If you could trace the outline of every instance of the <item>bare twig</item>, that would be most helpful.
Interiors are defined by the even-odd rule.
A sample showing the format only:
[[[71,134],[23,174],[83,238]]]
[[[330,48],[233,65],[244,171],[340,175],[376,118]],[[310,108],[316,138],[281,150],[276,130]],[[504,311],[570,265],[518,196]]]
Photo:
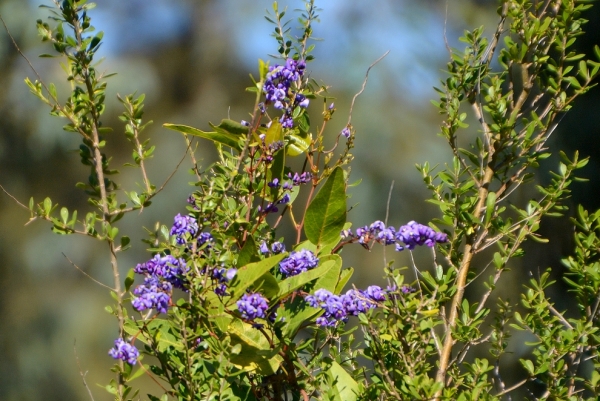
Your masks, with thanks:
[[[7,195],[12,199],[20,206],[25,209],[29,210],[29,207],[28,207],[19,201],[16,197],[11,194],[1,185],[0,184],[0,189]]]
[[[90,388],[89,387],[86,381],[85,377],[87,373],[82,371],[78,356],[76,346],[76,340],[74,340],[74,353],[78,369],[82,379],[84,386],[86,389],[88,393],[91,400],[94,401],[94,398]]]
[[[111,291],[115,291],[114,289],[105,284],[104,284],[93,277],[86,272],[82,270],[79,266],[72,261],[63,253],[62,254],[68,261],[68,262],[83,274],[97,284]]]
[[[368,76],[371,69],[379,62],[388,55],[390,51],[388,50],[381,56],[370,65],[367,70],[360,91],[355,94],[352,100],[350,108],[348,121],[347,125],[350,125],[351,123],[352,114],[354,105],[357,98],[360,95],[364,92],[368,80]]]

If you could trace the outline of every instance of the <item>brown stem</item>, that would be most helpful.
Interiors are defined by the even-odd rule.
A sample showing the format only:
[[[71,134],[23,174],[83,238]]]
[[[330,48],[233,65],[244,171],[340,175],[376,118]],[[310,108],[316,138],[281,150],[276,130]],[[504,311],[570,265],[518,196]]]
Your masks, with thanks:
[[[446,373],[448,369],[453,346],[455,341],[452,335],[452,330],[456,327],[460,305],[463,299],[466,286],[467,277],[474,253],[472,241],[475,235],[470,235],[465,246],[462,260],[458,272],[456,280],[456,292],[452,300],[450,311],[450,315],[448,319],[446,335],[441,352],[439,365],[435,381],[445,386]],[[483,183],[479,190],[478,197],[478,202],[473,214],[475,220],[479,219],[489,192],[488,187],[494,175],[494,171],[488,163],[483,180]],[[435,400],[439,400],[444,387],[442,387],[435,394]]]
[[[121,287],[121,283],[116,254],[116,247],[114,241],[109,235],[110,216],[108,195],[104,180],[104,176],[102,160],[103,156],[100,149],[100,136],[98,131],[100,114],[95,105],[95,93],[89,67],[85,62],[82,62],[82,69],[81,76],[84,81],[89,100],[91,119],[92,142],[95,172],[97,177],[100,193],[100,205],[102,209],[102,222],[104,231],[109,249],[111,266],[114,280],[114,290],[116,295],[117,307],[117,315],[119,327],[119,336],[123,338],[124,330],[123,295]],[[82,31],[76,11],[74,10],[71,21],[78,45],[78,53],[84,51]],[[118,388],[117,392],[119,399],[123,399],[124,395],[124,385],[125,381],[120,369],[117,375]]]

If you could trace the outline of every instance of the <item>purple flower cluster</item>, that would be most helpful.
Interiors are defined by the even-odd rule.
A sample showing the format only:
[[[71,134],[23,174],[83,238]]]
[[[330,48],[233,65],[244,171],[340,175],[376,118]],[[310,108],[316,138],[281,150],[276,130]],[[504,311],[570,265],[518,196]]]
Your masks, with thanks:
[[[215,294],[222,296],[227,295],[226,291],[227,289],[227,283],[231,281],[235,277],[237,273],[237,269],[234,268],[226,269],[223,267],[214,267],[212,271],[211,277],[216,281],[216,286],[214,290]]]
[[[126,342],[121,338],[117,338],[114,343],[114,347],[109,350],[109,355],[115,359],[119,359],[124,361],[131,365],[135,365],[139,356],[139,352],[136,347]]]
[[[287,176],[291,182],[285,181],[282,186],[278,178],[272,179],[274,180],[266,184],[272,188],[278,188],[283,187],[281,188],[287,191],[291,191],[294,186],[298,186],[302,184],[309,183],[312,179],[312,174],[309,172],[304,172],[300,174],[296,173],[291,174],[291,172],[287,174]]]
[[[444,243],[448,241],[448,237],[446,233],[437,232],[427,226],[412,221],[407,224],[402,226],[397,230],[396,235],[397,240],[405,244],[405,246],[396,245],[396,250],[399,251],[406,249],[412,250],[417,246],[425,245],[432,248],[437,243]]]
[[[335,295],[329,291],[322,289],[317,290],[314,295],[309,295],[305,297],[305,301],[311,306],[315,308],[321,308],[325,312],[316,321],[317,325],[333,327],[339,322],[346,322],[349,316],[356,316],[376,307],[380,303],[386,299],[386,292],[378,286],[373,285],[364,290],[348,290],[345,294]]]
[[[134,268],[134,272],[148,276],[153,276],[165,280],[177,288],[183,289],[185,285],[185,281],[183,277],[189,269],[187,267],[183,259],[178,259],[170,255],[161,256],[157,253],[153,258],[146,262],[138,265]]]
[[[279,264],[280,272],[286,277],[294,276],[316,267],[318,264],[319,260],[311,251],[304,249],[297,251],[292,251],[288,257],[282,260]]]
[[[182,259],[178,259],[170,255],[161,256],[157,253],[153,258],[146,262],[138,265],[134,268],[134,272],[145,275],[144,284],[137,286],[133,292],[134,296],[132,300],[133,307],[140,312],[149,309],[155,309],[161,313],[166,313],[171,301],[171,296],[173,287],[184,289],[186,284],[184,276],[189,270]]]
[[[272,243],[270,249],[265,241],[263,241],[260,246],[259,249],[260,252],[265,255],[272,254],[279,254],[286,251],[285,246],[283,243],[277,241]]]
[[[210,247],[210,243],[213,239],[210,233],[202,232],[199,233],[199,226],[196,219],[191,216],[183,216],[179,213],[174,219],[174,223],[170,231],[170,234],[176,236],[176,243],[179,245],[184,245],[188,243],[188,240],[197,237],[197,243],[198,249],[204,245],[208,243],[207,247]]]
[[[133,307],[140,312],[149,309],[155,309],[161,313],[166,313],[171,300],[172,286],[168,281],[161,281],[155,276],[145,277],[144,284],[136,287],[133,292],[136,297],[133,298],[132,303]]]
[[[242,296],[240,300],[237,301],[237,307],[243,318],[247,320],[253,320],[257,318],[266,318],[266,313],[268,309],[268,304],[267,300],[264,296],[259,293],[247,293]]]
[[[268,214],[269,213],[274,213],[278,212],[279,208],[275,205],[282,204],[286,204],[290,202],[290,198],[289,194],[285,193],[280,199],[275,202],[270,202],[263,208],[259,205],[256,210],[260,213]]]
[[[192,238],[197,234],[198,230],[198,224],[195,218],[188,216],[181,216],[181,214],[177,214],[174,219],[174,223],[170,231],[170,235],[175,235],[177,244],[183,245],[187,242],[186,237],[186,233]]]
[[[401,251],[405,249],[413,250],[416,246],[426,245],[432,247],[437,243],[444,243],[448,241],[448,237],[445,233],[437,232],[429,227],[412,221],[407,224],[402,226],[397,231],[393,226],[386,227],[382,221],[376,221],[369,226],[357,228],[354,235],[351,230],[345,230],[341,232],[342,237],[347,238],[351,241],[356,241],[366,247],[372,242],[377,242],[386,245],[396,244],[396,251]]]
[[[291,171],[290,173],[286,174],[291,181],[292,179],[292,183],[294,186],[298,186],[302,184],[309,183],[312,179],[312,174],[309,172],[304,172],[300,174],[297,173],[297,172],[292,175]]]
[[[285,65],[276,65],[270,66],[263,89],[266,95],[266,101],[272,103],[275,108],[285,112],[280,119],[280,122],[284,128],[293,128],[293,119],[292,115],[293,111],[296,107],[307,108],[310,101],[302,94],[292,89],[292,84],[298,81],[304,73],[306,66],[305,61],[299,60],[287,59]]]

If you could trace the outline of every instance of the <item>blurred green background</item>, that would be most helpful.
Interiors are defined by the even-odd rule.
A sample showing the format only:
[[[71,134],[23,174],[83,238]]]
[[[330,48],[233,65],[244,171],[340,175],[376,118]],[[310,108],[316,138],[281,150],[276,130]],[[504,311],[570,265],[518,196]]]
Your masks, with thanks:
[[[436,135],[441,118],[429,101],[436,96],[432,88],[444,76],[443,69],[448,58],[444,42],[444,31],[451,46],[463,48],[457,39],[465,30],[484,25],[489,34],[496,25],[496,0],[396,0],[361,1],[321,0],[320,24],[315,26],[315,36],[323,39],[315,50],[316,61],[307,67],[312,78],[328,84],[338,110],[328,128],[332,136],[345,126],[351,98],[360,88],[367,67],[387,50],[391,53],[371,71],[368,87],[355,106],[353,124],[357,131],[351,181],[362,179],[361,185],[352,189],[350,220],[357,227],[385,217],[388,192],[394,182],[388,222],[396,227],[413,219],[423,223],[438,215],[435,208],[423,201],[428,197],[414,163],[444,163],[451,156],[442,139]],[[149,164],[149,172],[155,185],[161,185],[183,156],[186,146],[179,135],[160,126],[166,122],[188,124],[204,129],[223,118],[245,119],[253,104],[253,96],[243,90],[251,84],[247,73],[256,75],[257,59],[276,52],[276,42],[269,36],[273,27],[262,17],[272,1],[228,0],[98,0],[98,7],[90,13],[93,25],[106,32],[100,55],[106,58],[98,69],[119,74],[108,80],[108,104],[103,123],[116,129],[108,138],[115,168],[130,160],[130,147],[121,136],[122,126],[117,118],[122,111],[115,94],[146,93],[146,119],[156,122],[146,131],[159,150]],[[97,384],[105,385],[111,378],[112,359],[106,355],[116,334],[116,322],[102,308],[112,302],[107,292],[69,264],[67,257],[96,279],[109,284],[112,278],[104,246],[88,239],[53,235],[48,225],[37,221],[25,226],[30,215],[6,195],[0,196],[0,400],[89,400],[80,376],[83,371],[97,401],[111,399]],[[62,132],[63,122],[49,116],[48,111],[28,90],[22,79],[35,76],[12,45],[4,29],[0,34],[0,184],[24,204],[33,196],[37,202],[48,196],[62,205],[79,210],[81,216],[87,209],[84,195],[73,184],[86,179],[88,171],[79,164],[77,135]],[[593,158],[584,172],[591,183],[575,185],[572,203],[596,209],[600,202],[599,90],[595,90],[579,100],[560,125],[551,146],[571,153],[576,149]],[[158,222],[170,226],[174,215],[185,211],[185,200],[191,191],[189,165],[184,163],[150,208],[125,218],[120,232],[132,236],[134,248],[121,255],[120,265],[123,272],[150,257],[140,239]],[[19,45],[47,82],[57,82],[62,100],[69,92],[57,59],[38,59],[37,54],[52,52],[49,46],[38,39],[34,20],[48,18],[47,10],[38,8],[40,1],[2,0],[0,12]],[[527,256],[513,263],[513,271],[502,279],[497,290],[506,298],[526,280],[549,266],[560,270],[560,259],[570,253],[572,232],[567,218],[544,221],[542,232],[551,238],[551,245],[527,247]],[[354,282],[361,286],[371,283],[383,283],[383,252],[378,246],[370,253],[358,247],[344,249],[344,265],[356,267]],[[600,42],[600,12],[596,6],[587,14],[591,21],[579,43],[580,50],[590,53],[593,45]],[[139,182],[138,171],[123,166],[120,181],[125,188]],[[205,167],[214,158],[209,142],[202,142],[196,155]],[[431,268],[431,257],[427,249],[414,252],[420,269]],[[397,266],[409,265],[408,254],[387,253],[387,257],[396,259]],[[280,8],[289,5],[289,11],[303,6],[300,1],[281,2]],[[557,160],[552,157],[540,170],[556,168]],[[560,299],[560,283],[556,295],[559,309],[571,308]],[[524,351],[515,346],[509,349],[519,358]],[[147,383],[149,391],[159,391],[155,384]],[[533,194],[524,192],[520,196],[525,201]],[[312,103],[316,114],[322,105]]]

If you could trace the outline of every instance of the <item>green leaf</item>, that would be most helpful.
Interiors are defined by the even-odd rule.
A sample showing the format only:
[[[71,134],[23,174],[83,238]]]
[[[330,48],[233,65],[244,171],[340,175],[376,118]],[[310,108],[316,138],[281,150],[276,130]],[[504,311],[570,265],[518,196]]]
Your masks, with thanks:
[[[308,148],[312,139],[309,135],[306,139],[296,135],[291,134],[288,138],[288,144],[286,148],[286,153],[291,156],[297,156],[304,153]]]
[[[302,324],[323,311],[320,309],[310,307],[301,297],[295,297],[292,302],[285,302],[284,305],[277,310],[278,319],[282,319],[285,324],[282,329],[282,336],[291,338],[295,337]]]
[[[272,182],[276,177],[281,184],[283,178],[285,166],[285,151],[278,151],[274,156],[271,164],[267,174],[267,181]],[[268,187],[268,193],[266,197],[270,202],[275,202],[279,199],[278,195],[279,195],[280,188]]]
[[[232,134],[231,134],[224,130],[220,132],[207,132],[188,126],[184,125],[172,124],[163,124],[164,127],[179,132],[190,135],[199,137],[210,140],[217,144],[221,144],[232,148],[238,150],[236,151],[241,151],[242,147],[239,142],[239,138]]]
[[[265,145],[271,145],[271,144],[279,141],[283,141],[283,134],[282,127],[279,121],[273,120],[270,126],[267,130],[265,136]]]
[[[310,204],[306,212],[304,230],[306,237],[319,248],[323,247],[334,242],[339,241],[341,232],[346,221],[346,199],[344,173],[339,166],[332,173],[318,193]]]
[[[135,280],[135,273],[133,268],[130,268],[128,272],[124,282],[125,291],[129,291],[129,290],[134,282]]]
[[[338,392],[341,400],[346,401],[356,401],[358,392],[358,384],[346,370],[340,365],[334,361],[328,371],[333,379],[334,385]]]
[[[254,285],[254,289],[264,295],[268,299],[270,300],[277,296],[280,290],[277,280],[271,273],[265,273],[257,280]]]
[[[276,372],[283,360],[279,353],[277,348],[272,349],[269,342],[263,333],[249,324],[236,319],[229,325],[228,330],[233,338],[232,343],[234,347],[238,344],[242,345],[241,351],[236,355],[231,357],[231,362],[240,368],[247,371],[256,371],[263,375],[270,375]]]
[[[533,376],[534,374],[534,366],[531,360],[520,359],[520,361],[525,369]]]
[[[244,245],[240,251],[237,262],[237,266],[244,266],[250,263],[256,262],[260,260],[258,256],[257,250],[257,246],[252,236],[248,236]]]
[[[68,218],[69,214],[68,210],[66,207],[62,207],[60,213],[62,221],[66,224],[68,222]]]
[[[353,268],[349,268],[341,271],[338,282],[336,285],[334,294],[340,294],[345,286],[348,282],[352,275],[354,271],[354,269]]]
[[[328,271],[336,266],[337,262],[336,260],[328,260],[321,262],[319,267],[288,278],[279,283],[279,293],[277,294],[277,298],[281,298],[288,295],[310,282],[325,275]]]
[[[328,255],[328,256],[321,258],[321,263],[325,264],[325,262],[331,260],[335,261],[335,264],[322,276],[315,282],[314,289],[320,289],[322,288],[334,293],[336,289],[340,280],[340,276],[342,264],[342,258],[338,255]]]
[[[233,135],[237,137],[247,135],[249,128],[236,121],[228,119],[223,119],[219,125],[217,126],[209,123],[212,128],[216,131],[220,133],[228,134]]]
[[[231,283],[229,288],[231,295],[231,301],[234,302],[241,298],[241,297],[249,287],[283,259],[288,253],[283,253],[265,259],[261,261],[248,264],[238,269],[236,276]]]

